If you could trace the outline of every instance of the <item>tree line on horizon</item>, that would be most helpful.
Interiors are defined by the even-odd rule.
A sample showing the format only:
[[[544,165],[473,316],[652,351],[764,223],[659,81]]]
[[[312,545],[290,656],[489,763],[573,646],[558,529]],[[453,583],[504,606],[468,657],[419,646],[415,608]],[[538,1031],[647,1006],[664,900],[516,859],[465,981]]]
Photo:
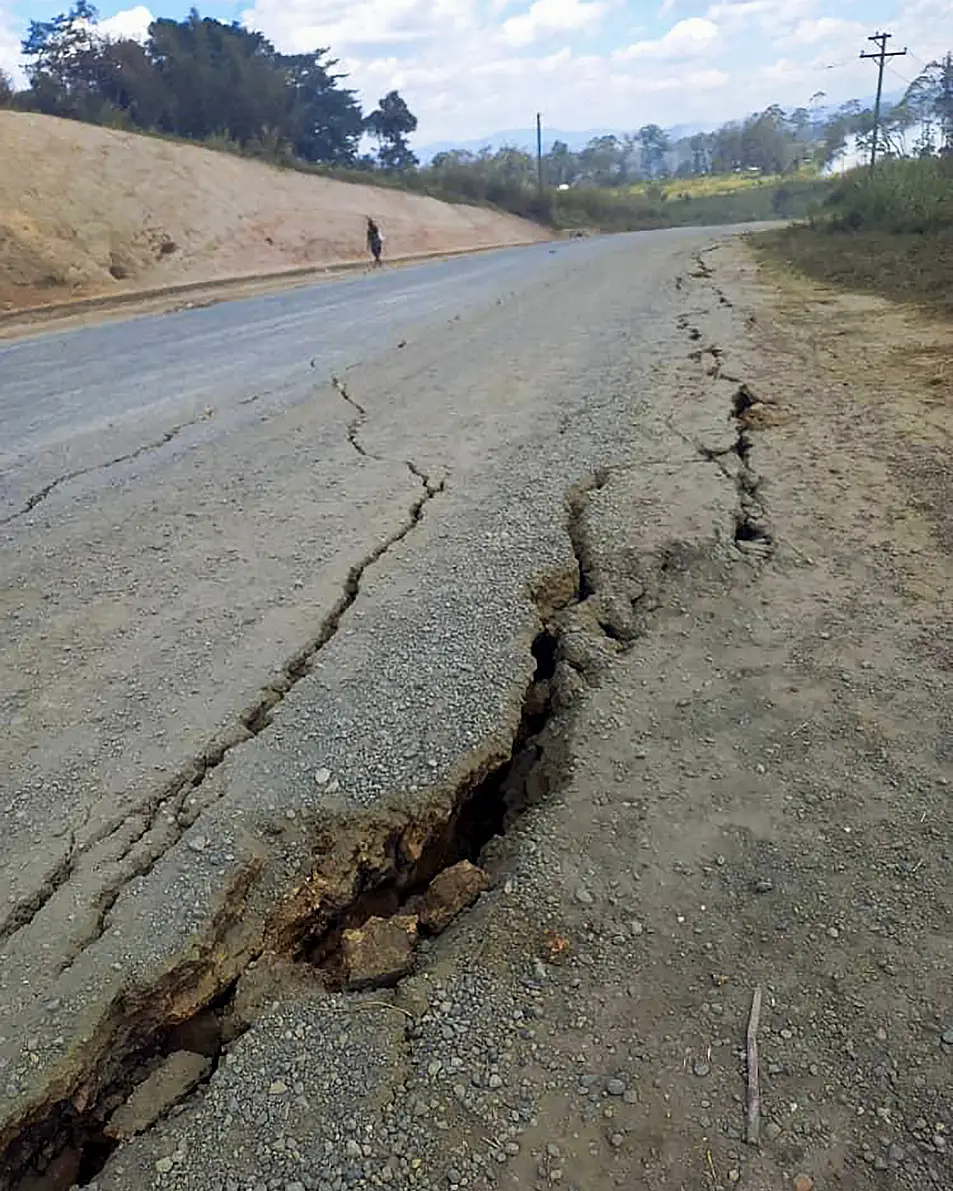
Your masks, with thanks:
[[[281,165],[360,168],[411,186],[533,213],[530,198],[537,185],[537,163],[533,155],[517,147],[441,153],[422,168],[407,141],[419,123],[398,91],[389,92],[367,115],[326,47],[305,54],[283,55],[260,33],[202,16],[193,8],[184,20],[158,19],[149,27],[147,41],[102,38],[97,29],[98,13],[88,0],[76,0],[69,11],[46,21],[32,21],[22,45],[29,87],[18,92],[0,73],[0,105],[127,129],[155,132],[231,149]],[[869,149],[874,113],[855,100],[829,112],[801,107],[788,111],[776,105],[716,129],[673,140],[658,124],[647,124],[629,135],[596,137],[577,153],[558,140],[543,159],[543,178],[549,188],[624,189],[638,183],[654,185],[711,174],[748,173],[778,175],[830,168],[853,144],[862,154]],[[880,146],[883,157],[953,156],[953,58],[929,65],[881,121]],[[369,137],[376,142],[376,153],[361,152]]]
[[[843,159],[852,145],[862,157],[870,152],[874,119],[874,110],[853,99],[829,113],[802,107],[787,111],[775,104],[742,120],[729,122],[714,130],[673,139],[657,124],[649,124],[630,134],[597,136],[575,153],[564,141],[556,140],[543,158],[544,180],[551,186],[625,187],[636,183],[667,183],[711,174],[718,175],[745,172],[767,175],[793,174],[806,168],[824,171]],[[928,65],[897,104],[882,114],[878,140],[881,158],[953,156],[953,55],[947,54],[941,61]],[[538,166],[532,154],[512,145],[495,151],[448,150],[435,156],[430,168],[447,176],[462,172],[491,170],[513,181],[535,182]]]
[[[406,139],[417,129],[417,120],[396,90],[382,97],[377,108],[365,116],[355,92],[347,88],[328,49],[293,55],[280,54],[262,34],[205,17],[193,8],[184,20],[158,19],[150,25],[146,41],[104,38],[97,30],[98,12],[88,0],[77,0],[70,10],[47,21],[31,21],[22,45],[29,87],[19,92],[0,74],[0,105],[119,128],[154,132],[229,147],[276,161],[352,165],[396,171],[411,169],[418,163]],[[378,143],[376,155],[360,154],[362,141],[368,135]]]

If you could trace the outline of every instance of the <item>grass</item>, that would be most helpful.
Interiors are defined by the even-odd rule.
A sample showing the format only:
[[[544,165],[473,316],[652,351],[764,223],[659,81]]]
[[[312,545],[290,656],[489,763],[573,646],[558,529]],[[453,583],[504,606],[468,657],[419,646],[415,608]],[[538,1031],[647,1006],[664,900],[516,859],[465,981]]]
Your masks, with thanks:
[[[768,188],[774,190],[794,183],[818,181],[818,177],[814,171],[803,171],[796,174],[751,174],[747,173],[707,174],[689,178],[665,180],[660,186],[666,200],[687,195],[693,199],[715,195],[727,195]],[[659,188],[658,184],[643,182],[631,186],[632,193],[643,193]]]
[[[953,318],[953,160],[936,160],[883,162],[872,178],[866,170],[855,171],[834,188],[823,212],[804,225],[770,232],[753,238],[757,249],[770,258],[784,262],[810,278],[839,287],[866,292],[920,305],[946,318]]]
[[[658,188],[621,189],[615,190],[581,188],[555,193],[552,218],[558,227],[588,226],[607,231],[636,230],[682,226],[701,226],[775,220],[781,218],[805,218],[818,209],[831,192],[835,183],[818,178],[786,179],[782,185],[740,185],[731,185],[731,179],[724,179],[726,188],[719,191],[717,178],[699,179],[706,184],[691,191],[682,189],[674,192],[685,197],[666,198]]]

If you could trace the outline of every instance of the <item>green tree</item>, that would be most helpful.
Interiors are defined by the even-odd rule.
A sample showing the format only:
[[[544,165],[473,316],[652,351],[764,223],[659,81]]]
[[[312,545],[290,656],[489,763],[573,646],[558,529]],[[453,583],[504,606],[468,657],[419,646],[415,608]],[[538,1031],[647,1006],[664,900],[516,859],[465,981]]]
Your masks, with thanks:
[[[781,173],[791,168],[798,156],[794,135],[780,106],[773,105],[743,122],[741,138],[741,166],[757,169],[765,173]]]
[[[274,47],[259,33],[199,16],[194,8],[183,22],[161,18],[150,26],[148,53],[163,84],[166,100],[159,124],[163,130],[191,138],[202,139],[219,134],[244,145],[281,124],[285,97],[285,81],[276,63]]]
[[[712,138],[710,134],[700,133],[689,138],[688,146],[691,152],[691,159],[690,172],[695,175],[701,175],[710,172],[712,155]]]
[[[15,89],[11,77],[4,71],[0,68],[0,108],[4,108],[12,106],[15,94]]]
[[[134,127],[148,129],[157,128],[167,105],[167,93],[164,85],[144,47],[136,41],[125,39],[102,43],[91,50],[90,54],[95,56],[95,68],[92,72],[94,88],[100,97],[112,110],[123,112]]]
[[[285,99],[285,125],[290,142],[296,155],[306,161],[345,164],[354,164],[364,126],[362,112],[354,92],[339,85],[346,76],[332,73],[338,61],[327,58],[328,50],[320,49],[308,54],[278,57],[278,61],[288,88]]]
[[[390,170],[406,170],[417,166],[417,159],[408,145],[407,137],[417,129],[418,122],[403,98],[395,89],[380,99],[378,108],[367,117],[364,123],[365,130],[378,141],[378,158],[382,168]]]
[[[95,92],[95,48],[94,27],[98,18],[97,10],[86,0],[77,0],[70,10],[47,21],[31,20],[21,47],[23,56],[28,60],[26,68],[33,106],[49,114],[78,115],[87,107],[90,94]]]
[[[933,127],[937,130],[939,141],[939,151],[945,155],[953,154],[953,54],[948,53],[943,59],[930,63],[909,87],[900,106],[910,112],[915,120],[925,126],[923,140],[933,146]]]
[[[579,162],[577,156],[571,152],[567,143],[556,139],[544,160],[544,175],[549,184],[555,186],[571,184],[579,175]]]
[[[643,173],[650,178],[656,178],[662,176],[665,171],[665,157],[670,147],[669,137],[658,124],[648,124],[638,130],[637,139],[641,147]]]
[[[624,147],[615,135],[606,135],[591,139],[579,154],[579,163],[582,175],[593,184],[599,186],[611,186],[619,183],[623,169]]]

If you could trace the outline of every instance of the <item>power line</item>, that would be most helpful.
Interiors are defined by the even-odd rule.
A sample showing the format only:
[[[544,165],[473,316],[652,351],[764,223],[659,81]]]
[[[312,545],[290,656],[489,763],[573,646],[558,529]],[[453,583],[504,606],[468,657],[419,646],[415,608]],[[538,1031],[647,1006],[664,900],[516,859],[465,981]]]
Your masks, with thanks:
[[[886,68],[893,76],[908,87],[912,85],[911,81],[906,78],[888,64]]]
[[[887,42],[893,35],[883,32],[879,32],[868,37],[868,41],[872,42],[878,46],[877,53],[861,52],[860,58],[875,60],[878,64],[878,81],[875,104],[871,148],[870,168],[872,173],[876,163],[884,71],[887,60],[891,58],[904,56],[908,53],[906,48],[901,51],[887,51]]]

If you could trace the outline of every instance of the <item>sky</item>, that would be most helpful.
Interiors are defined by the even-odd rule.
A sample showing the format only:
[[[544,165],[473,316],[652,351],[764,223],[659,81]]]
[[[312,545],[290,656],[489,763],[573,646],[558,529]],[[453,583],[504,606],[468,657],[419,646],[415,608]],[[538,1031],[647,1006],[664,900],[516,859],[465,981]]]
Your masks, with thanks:
[[[810,106],[812,97],[823,91],[825,105],[874,94],[875,64],[859,59],[860,50],[873,50],[867,36],[882,29],[893,34],[892,48],[909,48],[909,57],[893,60],[884,79],[886,92],[901,90],[927,63],[953,47],[952,0],[432,0],[246,0],[239,4],[198,4],[201,14],[262,31],[280,51],[296,53],[329,46],[368,109],[387,91],[398,88],[420,120],[418,142],[465,140],[532,124],[539,110],[546,126],[568,130],[598,128],[635,129],[644,124],[721,123],[777,102],[786,107]],[[0,68],[19,72],[19,41],[31,19],[46,19],[67,7],[70,0],[0,0]],[[152,16],[183,17],[190,0],[155,0],[139,6],[102,3],[99,8],[103,29],[112,35],[142,36]]]

